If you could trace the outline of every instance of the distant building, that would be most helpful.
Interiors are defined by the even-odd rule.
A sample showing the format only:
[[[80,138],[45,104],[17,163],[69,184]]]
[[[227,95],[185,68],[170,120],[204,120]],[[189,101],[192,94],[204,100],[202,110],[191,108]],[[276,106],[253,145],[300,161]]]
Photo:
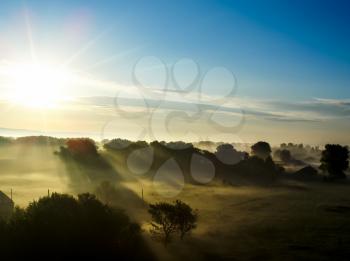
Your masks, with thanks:
[[[11,215],[13,211],[14,207],[14,203],[12,199],[10,198],[5,194],[1,191],[0,192],[0,219],[8,219]]]

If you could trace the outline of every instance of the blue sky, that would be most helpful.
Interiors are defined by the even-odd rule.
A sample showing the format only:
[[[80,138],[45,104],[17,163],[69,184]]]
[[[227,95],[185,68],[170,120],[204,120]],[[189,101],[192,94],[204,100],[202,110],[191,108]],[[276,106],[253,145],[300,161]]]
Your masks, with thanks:
[[[134,58],[144,55],[154,55],[171,62],[182,57],[188,57],[199,63],[204,70],[216,66],[225,66],[234,72],[240,83],[240,95],[255,95],[285,99],[306,99],[314,97],[335,98],[349,97],[350,67],[350,40],[349,17],[350,4],[346,1],[281,1],[249,1],[123,1],[73,1],[2,1],[1,25],[5,28],[18,10],[25,7],[30,10],[37,38],[43,36],[55,42],[60,35],[62,24],[76,12],[86,14],[89,23],[85,40],[92,39],[108,29],[103,38],[81,58],[82,62],[89,62],[99,57],[104,57],[133,48],[137,48]],[[70,46],[69,39],[64,39],[65,48],[74,50],[74,41]],[[118,60],[116,64],[110,63],[108,67],[118,69]],[[39,39],[45,45],[44,39]]]
[[[126,86],[132,84],[130,77],[132,68],[139,58],[149,55],[157,57],[169,65],[184,57],[191,59],[199,65],[203,74],[212,68],[223,66],[233,72],[238,82],[237,96],[252,101],[258,100],[265,104],[259,110],[274,107],[273,111],[290,113],[290,105],[275,107],[276,102],[291,104],[302,104],[301,108],[305,109],[304,103],[322,103],[322,106],[345,106],[350,96],[350,15],[350,3],[346,1],[257,1],[247,0],[224,1],[32,1],[1,1],[0,6],[0,30],[3,36],[0,40],[1,54],[0,60],[30,59],[27,30],[24,19],[29,19],[32,39],[37,56],[65,62],[68,60],[71,65],[105,81],[111,81]],[[110,96],[102,90],[92,91],[82,87],[79,96]],[[336,116],[341,120],[348,108],[344,107]],[[207,95],[220,95],[214,86]],[[296,128],[311,128],[300,123]],[[339,108],[332,108],[328,110],[333,113]],[[217,78],[217,85],[221,84],[222,79]],[[320,109],[313,107],[315,114]],[[274,101],[267,105],[265,101]]]

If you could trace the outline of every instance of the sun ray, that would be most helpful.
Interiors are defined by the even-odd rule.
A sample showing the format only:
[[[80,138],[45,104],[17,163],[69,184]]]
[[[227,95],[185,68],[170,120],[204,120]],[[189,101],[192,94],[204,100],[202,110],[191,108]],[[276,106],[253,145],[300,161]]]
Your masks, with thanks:
[[[29,14],[27,9],[25,9],[24,14],[25,21],[26,27],[26,32],[29,44],[30,52],[32,60],[35,61],[37,60],[37,57],[34,43],[33,39],[32,28],[31,26]]]
[[[114,61],[115,60],[121,58],[130,54],[132,54],[140,50],[143,47],[135,47],[124,51],[108,57],[100,60],[84,69],[87,71],[89,70],[98,68],[104,65]]]
[[[110,32],[112,28],[110,27],[103,31],[94,38],[87,43],[87,44],[80,49],[64,62],[63,65],[66,66],[70,64],[80,56],[90,49],[92,47],[104,36],[109,32]]]

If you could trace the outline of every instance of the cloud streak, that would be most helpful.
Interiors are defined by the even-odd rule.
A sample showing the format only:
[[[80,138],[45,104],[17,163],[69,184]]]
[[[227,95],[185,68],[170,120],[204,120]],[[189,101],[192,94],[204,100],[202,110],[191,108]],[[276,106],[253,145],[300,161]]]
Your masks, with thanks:
[[[328,120],[341,118],[350,117],[350,110],[343,107],[347,104],[334,101],[330,102],[325,102],[318,99],[314,99],[306,102],[285,102],[269,100],[257,100],[245,98],[235,98],[222,105],[208,102],[204,103],[184,101],[169,99],[161,101],[154,99],[146,99],[119,97],[117,104],[121,109],[126,108],[142,108],[146,106],[151,110],[161,105],[162,110],[177,111],[182,111],[192,113],[199,109],[205,112],[227,113],[238,114],[243,113],[248,117],[270,121],[293,122],[323,122]],[[87,105],[115,109],[115,97],[100,97],[85,97],[77,99],[77,103]],[[340,103],[342,106],[338,107]]]

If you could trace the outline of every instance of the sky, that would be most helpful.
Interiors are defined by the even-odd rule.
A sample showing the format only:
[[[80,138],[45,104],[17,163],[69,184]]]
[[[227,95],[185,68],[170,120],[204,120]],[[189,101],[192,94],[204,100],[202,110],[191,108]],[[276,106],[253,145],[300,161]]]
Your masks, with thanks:
[[[260,1],[256,0],[216,1],[13,1],[0,2],[0,103],[2,135],[24,135],[32,133],[65,136],[91,136],[97,139],[120,137],[150,140],[154,139],[195,141],[204,140],[235,142],[254,142],[258,140],[266,140],[274,144],[289,142],[317,144],[332,143],[350,144],[348,132],[350,125],[350,21],[348,1]]]

